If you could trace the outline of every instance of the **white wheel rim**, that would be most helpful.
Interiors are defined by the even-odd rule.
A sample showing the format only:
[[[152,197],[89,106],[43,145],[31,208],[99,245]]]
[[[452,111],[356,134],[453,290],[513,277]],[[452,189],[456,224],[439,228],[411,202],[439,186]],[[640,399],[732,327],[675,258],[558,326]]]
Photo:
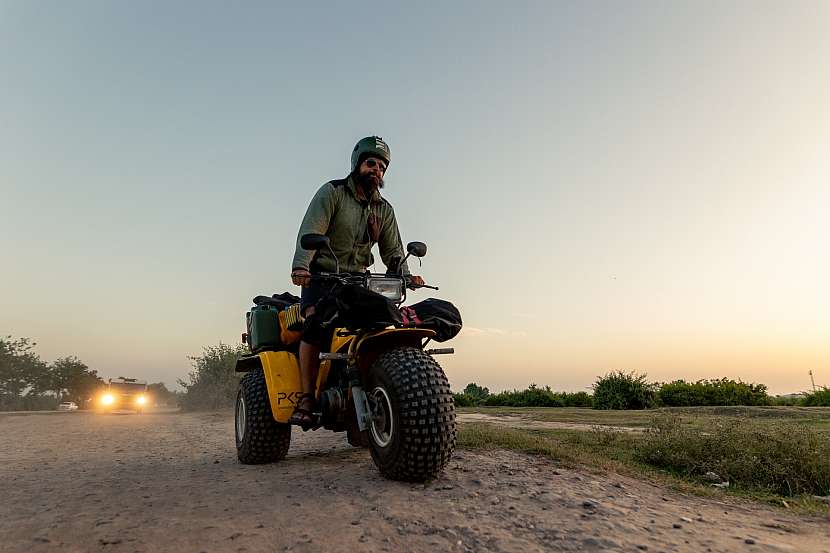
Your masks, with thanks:
[[[373,439],[379,447],[387,447],[391,442],[395,432],[395,420],[389,396],[384,388],[380,387],[376,387],[370,394],[372,402],[372,417],[370,429]]]
[[[240,393],[237,401],[236,410],[236,433],[237,441],[240,442],[243,440],[245,434],[246,418],[246,411],[244,399]]]

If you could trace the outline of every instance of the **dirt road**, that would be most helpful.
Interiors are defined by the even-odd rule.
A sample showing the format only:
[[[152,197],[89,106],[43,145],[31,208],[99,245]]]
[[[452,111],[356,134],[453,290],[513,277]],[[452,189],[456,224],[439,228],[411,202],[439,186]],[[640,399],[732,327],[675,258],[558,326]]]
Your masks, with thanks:
[[[0,416],[0,552],[137,552],[426,551],[491,552],[576,551],[777,551],[830,552],[830,520],[800,518],[783,510],[732,501],[722,502],[680,495],[631,478],[564,469],[549,459],[502,451],[487,454],[459,451],[442,477],[424,486],[392,482],[380,478],[366,450],[350,448],[342,435],[295,431],[290,456],[281,464],[247,467],[236,462],[231,411],[207,414],[119,414],[99,416],[86,412]]]

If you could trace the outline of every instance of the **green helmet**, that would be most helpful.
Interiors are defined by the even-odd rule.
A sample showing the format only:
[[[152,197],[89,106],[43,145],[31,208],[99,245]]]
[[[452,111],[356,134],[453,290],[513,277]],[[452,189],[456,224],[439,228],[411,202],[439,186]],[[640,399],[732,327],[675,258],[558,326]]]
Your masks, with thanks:
[[[387,167],[391,160],[391,154],[388,146],[381,137],[375,136],[370,136],[359,140],[355,146],[351,155],[351,171],[355,171],[362,159],[366,155],[370,155],[378,157],[386,161]]]

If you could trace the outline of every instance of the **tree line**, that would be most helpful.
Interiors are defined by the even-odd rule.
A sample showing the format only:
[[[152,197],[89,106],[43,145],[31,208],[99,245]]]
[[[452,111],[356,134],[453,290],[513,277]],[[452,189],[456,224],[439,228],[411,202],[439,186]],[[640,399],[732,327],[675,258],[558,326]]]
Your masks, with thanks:
[[[0,338],[0,411],[55,409],[60,402],[67,401],[75,402],[80,408],[90,407],[89,403],[97,390],[105,384],[104,380],[92,369],[75,356],[66,356],[51,362],[43,361],[34,349],[37,344],[28,338],[16,338],[6,336]],[[175,394],[167,389],[163,383],[156,383],[148,386],[151,395],[158,401],[165,403],[175,402]]]
[[[492,395],[487,388],[474,383],[468,384],[463,391],[454,394],[455,406],[562,407],[592,407],[596,409],[645,409],[662,407],[711,406],[764,406],[775,405],[830,406],[830,388],[821,388],[797,397],[770,397],[764,384],[742,382],[726,378],[688,382],[683,379],[665,383],[649,382],[646,375],[633,372],[615,371],[597,378],[592,387],[592,394],[585,392],[555,392],[548,386],[541,388],[534,384],[524,390],[507,391]]]

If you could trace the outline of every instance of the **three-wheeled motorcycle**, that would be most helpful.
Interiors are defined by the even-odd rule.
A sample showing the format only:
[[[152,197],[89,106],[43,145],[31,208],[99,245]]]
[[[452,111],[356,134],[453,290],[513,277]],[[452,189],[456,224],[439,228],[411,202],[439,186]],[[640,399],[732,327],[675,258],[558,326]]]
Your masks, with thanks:
[[[383,297],[396,308],[405,301],[407,281],[399,269],[408,256],[424,257],[427,246],[419,241],[407,244],[407,257],[397,265],[398,273],[375,274],[327,273],[311,276],[331,284],[331,303],[338,307],[327,322],[332,325],[330,337],[323,346],[316,388],[318,428],[347,433],[349,444],[368,448],[377,467],[384,476],[395,480],[422,481],[435,477],[451,459],[456,439],[456,420],[452,394],[447,377],[433,356],[454,352],[451,348],[425,349],[437,334],[434,329],[402,325],[400,321],[376,320],[344,312],[353,308],[340,300],[358,287]],[[290,446],[292,427],[288,422],[302,394],[297,352],[289,348],[273,347],[256,348],[252,345],[253,354],[237,360],[236,371],[246,373],[240,381],[235,408],[235,429],[238,458],[244,464],[272,463],[285,458]],[[311,234],[301,237],[301,247],[310,250],[330,249],[328,236]]]

